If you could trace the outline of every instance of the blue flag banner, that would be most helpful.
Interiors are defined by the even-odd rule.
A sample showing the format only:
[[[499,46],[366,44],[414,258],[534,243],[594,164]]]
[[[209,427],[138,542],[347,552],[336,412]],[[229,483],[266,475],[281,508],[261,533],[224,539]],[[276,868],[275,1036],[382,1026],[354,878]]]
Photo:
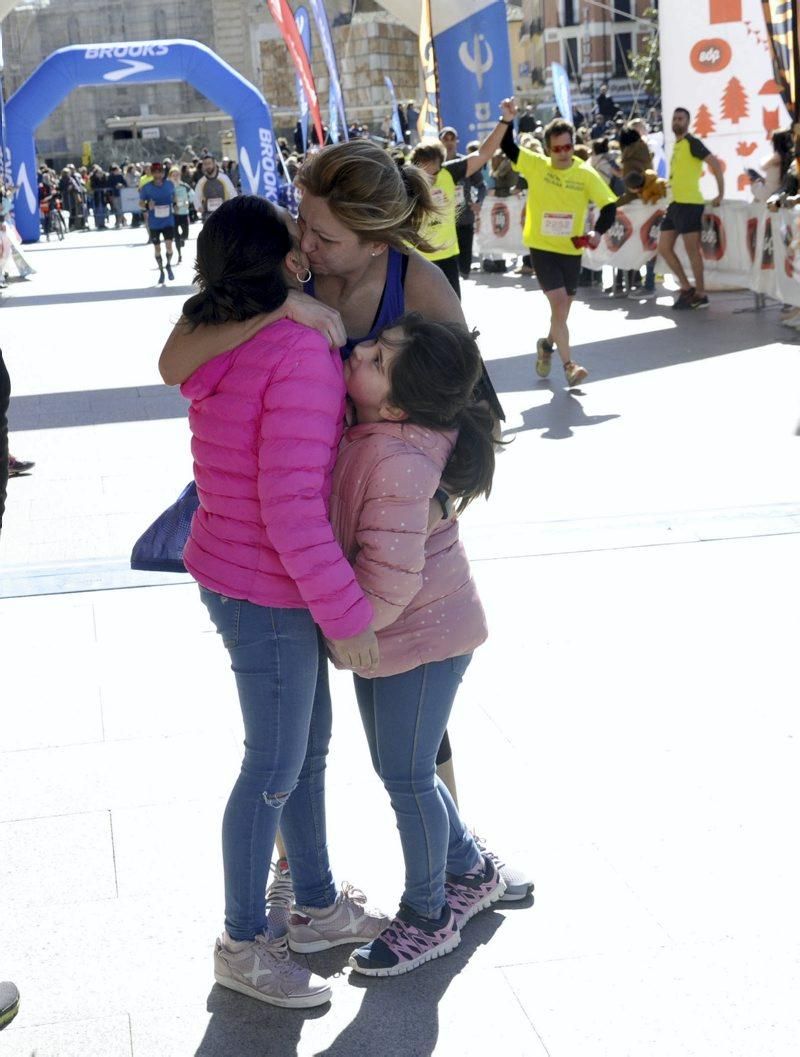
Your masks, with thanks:
[[[573,122],[573,115],[569,79],[565,68],[557,62],[552,62],[551,68],[553,91],[556,104],[562,117],[571,123]]]
[[[481,140],[495,127],[501,100],[513,94],[513,85],[505,3],[500,0],[462,0],[437,4],[433,24],[433,42],[438,66],[440,126],[450,125],[456,128],[462,144],[474,139]]]
[[[298,104],[303,148],[304,152],[308,145],[309,111],[309,106],[301,78],[295,73],[296,93]],[[306,53],[309,65],[311,65],[312,55],[312,47],[309,14],[305,7],[298,7],[294,13],[295,22]]]
[[[404,139],[399,114],[395,89],[392,81],[390,77],[386,76],[384,78],[390,97],[392,121],[392,126],[394,133],[396,142],[403,145]]]
[[[340,139],[349,140],[346,115],[337,62],[328,17],[322,0],[307,0],[314,15],[321,44],[329,74],[329,128],[331,140],[336,143]]]

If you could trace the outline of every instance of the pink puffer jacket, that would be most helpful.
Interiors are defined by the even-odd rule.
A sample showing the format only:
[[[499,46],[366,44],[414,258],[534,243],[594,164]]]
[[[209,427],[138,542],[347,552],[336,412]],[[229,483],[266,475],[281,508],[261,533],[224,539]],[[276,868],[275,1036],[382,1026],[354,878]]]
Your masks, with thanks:
[[[334,530],[375,612],[374,624],[380,647],[380,665],[373,675],[385,676],[407,671],[429,662],[443,660],[471,652],[487,638],[485,617],[458,532],[457,520],[444,521],[427,535],[430,499],[434,496],[455,441],[455,432],[443,433],[408,424],[383,422],[356,426],[346,430],[334,474],[331,515]]]
[[[195,476],[200,502],[184,553],[186,567],[200,584],[218,593],[270,607],[307,608],[327,638],[341,639],[360,633],[371,624],[372,610],[333,534],[328,513],[333,468],[343,427],[345,390],[339,351],[329,349],[319,333],[284,319],[265,328],[246,343],[206,363],[183,384],[180,391],[192,401],[189,413]]]

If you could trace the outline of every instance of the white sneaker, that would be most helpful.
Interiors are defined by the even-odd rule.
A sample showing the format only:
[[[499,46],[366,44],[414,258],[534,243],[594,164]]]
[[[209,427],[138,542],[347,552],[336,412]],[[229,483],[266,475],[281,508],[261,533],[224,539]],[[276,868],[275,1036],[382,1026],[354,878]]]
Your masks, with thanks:
[[[487,847],[485,839],[473,832],[472,836],[482,854],[486,856],[493,862],[506,886],[504,892],[499,901],[511,902],[525,899],[533,893],[534,883],[527,872],[521,869],[509,866],[500,856]]]
[[[217,984],[275,1006],[294,1008],[307,1008],[323,1004],[331,1000],[331,989],[325,980],[290,959],[286,938],[270,939],[264,933],[245,943],[233,941],[225,934],[216,941],[214,955],[214,974]]]
[[[291,876],[288,861],[284,858],[272,864],[273,880],[266,893],[267,921],[270,934],[274,937],[285,936],[288,930],[294,896]]]
[[[366,907],[366,895],[349,883],[345,883],[332,906],[324,909],[309,907],[295,907],[289,922],[288,944],[293,951],[306,954],[322,951],[340,945],[359,945],[371,941],[392,923],[390,919],[380,911]]]

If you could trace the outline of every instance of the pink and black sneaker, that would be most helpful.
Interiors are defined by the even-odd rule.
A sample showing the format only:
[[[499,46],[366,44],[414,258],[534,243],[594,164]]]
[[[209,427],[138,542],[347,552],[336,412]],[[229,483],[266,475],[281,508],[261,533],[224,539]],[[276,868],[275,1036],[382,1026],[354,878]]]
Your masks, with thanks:
[[[423,917],[403,903],[389,926],[368,944],[353,952],[349,959],[349,965],[356,971],[365,975],[382,977],[402,975],[429,961],[450,953],[459,945],[461,938],[455,915],[446,903],[438,921]]]
[[[506,884],[493,861],[488,855],[484,855],[481,867],[472,872],[459,876],[448,874],[445,884],[446,899],[455,916],[459,929],[476,914],[501,899],[506,889]]]

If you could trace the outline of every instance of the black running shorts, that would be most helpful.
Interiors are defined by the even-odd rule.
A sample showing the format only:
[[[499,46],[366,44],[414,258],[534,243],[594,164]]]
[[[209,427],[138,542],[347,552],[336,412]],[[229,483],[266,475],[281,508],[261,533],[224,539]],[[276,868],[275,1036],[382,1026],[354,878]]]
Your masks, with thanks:
[[[672,201],[668,207],[660,227],[661,231],[674,231],[678,234],[699,233],[702,229],[702,219],[705,207],[703,204],[683,204]]]
[[[163,237],[165,241],[173,241],[175,238],[175,226],[170,226],[159,229],[150,229],[150,243],[157,245],[160,243],[160,239]]]
[[[562,254],[550,251],[529,248],[533,268],[542,290],[548,292],[564,288],[569,296],[575,296],[577,291],[582,259],[582,254]]]

